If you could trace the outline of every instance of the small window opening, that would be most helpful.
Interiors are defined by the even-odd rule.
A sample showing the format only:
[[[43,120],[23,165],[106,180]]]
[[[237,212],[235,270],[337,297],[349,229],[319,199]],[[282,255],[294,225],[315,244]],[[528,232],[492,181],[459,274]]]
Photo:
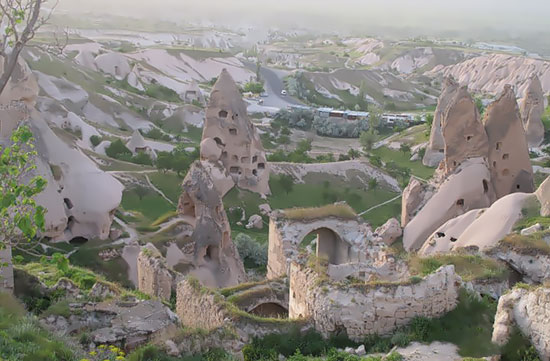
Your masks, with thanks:
[[[456,203],[457,206],[464,206],[464,199],[458,199]]]
[[[220,118],[226,118],[228,116],[228,112],[224,110],[221,110],[218,114]]]

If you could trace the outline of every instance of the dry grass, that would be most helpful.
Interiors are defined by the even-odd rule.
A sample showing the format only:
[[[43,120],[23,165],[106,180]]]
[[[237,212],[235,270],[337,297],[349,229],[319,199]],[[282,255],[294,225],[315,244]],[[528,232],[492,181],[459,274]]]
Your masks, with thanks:
[[[475,255],[455,253],[456,254],[439,255],[422,258],[418,256],[412,256],[409,260],[409,267],[412,275],[423,277],[436,271],[439,267],[451,264],[455,266],[455,271],[461,276],[464,281],[483,280],[495,279],[499,281],[508,277],[508,272],[506,267],[495,260]]]
[[[308,208],[297,208],[287,209],[283,211],[285,218],[295,220],[310,220],[323,218],[328,217],[334,217],[346,219],[353,219],[357,218],[357,214],[348,204],[342,203],[338,203],[336,204],[332,204],[320,207]]]
[[[542,232],[538,232],[534,234],[527,236],[523,236],[519,234],[514,233],[509,235],[499,242],[499,246],[503,246],[509,248],[518,252],[522,254],[537,255],[539,254],[550,255],[550,245],[544,239],[545,237],[550,236],[550,231],[546,231]]]

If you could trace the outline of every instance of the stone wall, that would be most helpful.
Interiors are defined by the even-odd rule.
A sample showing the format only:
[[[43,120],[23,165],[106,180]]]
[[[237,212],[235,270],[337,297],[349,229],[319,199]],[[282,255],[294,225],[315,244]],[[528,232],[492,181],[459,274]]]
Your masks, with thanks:
[[[164,259],[158,250],[152,245],[152,244],[148,244],[142,248],[137,260],[138,284],[138,288],[141,292],[154,297],[158,297],[165,300],[169,300],[171,296],[173,277],[171,273],[167,268]]]
[[[374,286],[366,285],[345,286],[322,280],[316,271],[296,263],[292,263],[290,275],[290,291],[289,314],[290,318],[312,318],[315,328],[325,336],[344,329],[351,339],[359,341],[369,334],[389,334],[397,328],[406,324],[416,316],[433,317],[438,317],[450,311],[456,307],[461,280],[454,270],[454,265],[442,267],[436,272],[427,276],[421,281],[416,283],[378,285]]]
[[[502,243],[487,252],[488,255],[504,262],[513,269],[522,275],[525,281],[535,283],[541,283],[545,280],[550,280],[550,255],[545,254],[535,249],[523,249],[504,246]]]
[[[528,337],[541,356],[541,361],[550,361],[550,288],[545,288],[542,287],[531,290],[521,289],[516,289],[510,293],[500,298],[495,319],[493,330],[493,342],[499,345],[505,345],[510,337],[514,325],[518,326],[522,333]]]

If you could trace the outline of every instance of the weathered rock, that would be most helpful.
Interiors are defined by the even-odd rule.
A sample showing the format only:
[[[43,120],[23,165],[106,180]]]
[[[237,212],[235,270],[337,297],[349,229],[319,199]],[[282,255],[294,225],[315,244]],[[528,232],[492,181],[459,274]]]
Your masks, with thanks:
[[[261,216],[257,215],[252,215],[249,219],[246,228],[249,229],[253,228],[258,229],[263,229],[263,220]]]
[[[487,109],[483,121],[489,140],[489,153],[488,157],[491,170],[491,179],[497,198],[516,192],[530,193],[534,191],[533,175],[525,133],[514,91],[510,86],[506,86],[503,92]]]
[[[168,269],[162,256],[158,250],[150,243],[142,248],[137,260],[138,284],[138,289],[142,292],[151,296],[160,298],[165,300],[169,300],[171,296],[171,290],[173,278],[172,275]]]
[[[380,238],[380,240],[388,245],[390,245],[398,239],[402,234],[402,230],[400,226],[399,221],[395,218],[391,218],[383,225],[377,228],[374,233],[374,237]]]
[[[95,298],[100,299],[104,299],[113,297],[118,295],[118,291],[106,284],[101,282],[96,282],[90,291],[89,296]]]
[[[452,100],[449,103],[444,116],[444,120],[442,124],[442,131],[445,144],[445,170],[446,174],[450,174],[461,164],[466,160],[470,158],[485,157],[488,153],[488,139],[482,123],[481,124],[479,113],[476,104],[468,92],[466,87],[463,87],[454,92]]]
[[[525,236],[533,234],[542,230],[542,227],[540,223],[535,224],[535,225],[522,229],[520,233],[523,236]]]
[[[544,217],[550,217],[550,177],[548,177],[539,187],[535,193],[536,196],[541,206],[540,215]]]
[[[529,80],[528,85],[525,91],[524,97],[521,101],[520,110],[527,141],[529,147],[537,147],[541,145],[544,139],[544,126],[542,122],[542,116],[544,112],[544,94],[540,80],[536,74],[533,74]]]
[[[58,281],[52,288],[52,289],[57,290],[61,290],[65,291],[67,296],[72,297],[78,297],[81,293],[81,291],[78,286],[71,280],[66,278],[62,278],[58,280]]]
[[[123,234],[122,230],[118,229],[111,229],[109,233],[109,239],[113,241],[115,241],[119,239],[122,235]]]
[[[416,214],[416,213],[423,204],[425,199],[426,192],[425,187],[417,178],[411,177],[408,186],[403,190],[402,201],[401,224],[402,227],[405,227],[408,223]]]
[[[246,275],[242,261],[234,244],[231,239],[231,230],[222,200],[222,196],[216,188],[211,175],[210,168],[204,166],[206,162],[196,161],[191,167],[183,183],[183,193],[179,201],[178,212],[195,226],[191,236],[194,248],[192,264],[189,273],[193,274],[203,283],[211,287],[226,287],[235,285],[246,280]]]
[[[406,226],[403,233],[403,245],[407,251],[420,249],[424,243],[434,231],[448,221],[469,211],[475,209],[488,207],[494,198],[490,185],[490,173],[485,160],[472,158],[463,162],[457,169],[440,187],[438,191]]]
[[[493,329],[493,334],[492,338],[493,342],[499,345],[504,345],[508,341],[513,330],[513,326],[516,324],[523,334],[528,337],[540,356],[542,361],[550,361],[550,289],[541,287],[530,290],[522,289],[517,289],[501,297],[499,301]]]
[[[432,167],[436,167],[444,158],[444,151],[445,143],[442,130],[445,113],[449,104],[453,98],[455,93],[459,87],[458,83],[451,77],[445,77],[442,86],[442,92],[439,98],[437,107],[435,112],[430,135],[430,139],[423,160],[423,164]]]
[[[522,210],[525,207],[538,202],[533,194],[519,193],[514,193],[501,198],[494,203],[470,224],[458,238],[454,245],[453,249],[472,247],[476,247],[480,250],[484,250],[494,246],[507,235],[511,233],[516,222],[523,217]]]
[[[241,188],[264,194],[269,194],[269,171],[264,150],[259,136],[254,126],[247,115],[247,107],[234,81],[228,71],[224,68],[212,90],[210,101],[206,111],[206,118],[201,145],[201,159],[215,159],[218,152],[213,147],[212,140],[221,152],[219,158],[237,185]]]
[[[550,254],[528,246],[524,247],[505,242],[500,242],[498,245],[485,251],[485,253],[491,257],[504,262],[511,268],[520,274],[524,282],[533,283],[542,283],[550,279]]]
[[[426,241],[418,252],[419,255],[423,256],[427,256],[442,253],[449,253],[453,248],[455,243],[462,234],[486,209],[475,209],[448,221],[436,230]]]
[[[258,207],[261,214],[265,216],[270,216],[270,215],[272,211],[271,207],[269,204],[265,203],[266,204],[262,204]]]

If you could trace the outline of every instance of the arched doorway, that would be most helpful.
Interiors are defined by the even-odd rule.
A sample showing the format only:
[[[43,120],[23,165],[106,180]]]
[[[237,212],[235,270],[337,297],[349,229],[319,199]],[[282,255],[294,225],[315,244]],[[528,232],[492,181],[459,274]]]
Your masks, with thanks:
[[[319,228],[308,233],[304,238],[306,238],[312,234],[316,234],[317,242],[316,253],[317,257],[327,259],[329,264],[337,265],[349,262],[349,256],[350,248],[348,244],[344,241],[341,238],[336,232],[328,228]]]

